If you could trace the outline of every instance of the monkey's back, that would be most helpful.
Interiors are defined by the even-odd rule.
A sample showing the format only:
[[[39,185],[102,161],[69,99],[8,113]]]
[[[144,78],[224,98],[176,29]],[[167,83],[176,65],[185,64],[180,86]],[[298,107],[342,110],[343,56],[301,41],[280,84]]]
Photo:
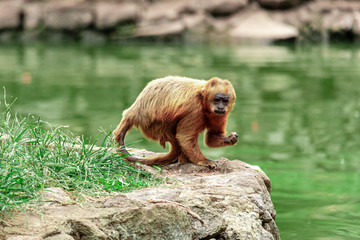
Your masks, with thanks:
[[[170,77],[167,77],[154,80],[148,83],[130,108],[124,111],[123,117],[131,118],[135,126],[139,127],[143,126],[145,127],[150,125],[154,122],[158,121],[162,123],[173,122],[194,109],[198,109],[201,108],[201,92],[206,82],[205,80],[198,80],[189,78],[168,76]]]

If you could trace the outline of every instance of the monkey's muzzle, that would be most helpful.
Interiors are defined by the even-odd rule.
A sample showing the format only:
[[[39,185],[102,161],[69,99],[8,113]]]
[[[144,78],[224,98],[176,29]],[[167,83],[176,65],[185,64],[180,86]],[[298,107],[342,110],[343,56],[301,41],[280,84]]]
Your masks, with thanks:
[[[220,115],[225,114],[226,111],[224,110],[216,110],[214,111],[215,113]]]

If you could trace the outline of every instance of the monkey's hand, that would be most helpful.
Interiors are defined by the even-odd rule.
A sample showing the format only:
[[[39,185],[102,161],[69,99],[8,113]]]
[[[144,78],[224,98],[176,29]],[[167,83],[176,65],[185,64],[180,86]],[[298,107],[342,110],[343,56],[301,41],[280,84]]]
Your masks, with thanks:
[[[231,132],[231,134],[227,137],[224,139],[224,143],[228,145],[235,145],[233,144],[237,143],[238,139],[238,134],[235,133],[237,132]]]

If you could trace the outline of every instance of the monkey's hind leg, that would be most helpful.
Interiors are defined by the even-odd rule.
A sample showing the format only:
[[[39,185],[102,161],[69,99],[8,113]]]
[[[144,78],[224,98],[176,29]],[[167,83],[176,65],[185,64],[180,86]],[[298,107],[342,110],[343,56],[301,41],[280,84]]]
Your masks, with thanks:
[[[181,153],[178,157],[178,162],[182,164],[187,163],[191,163],[190,159],[182,152]]]

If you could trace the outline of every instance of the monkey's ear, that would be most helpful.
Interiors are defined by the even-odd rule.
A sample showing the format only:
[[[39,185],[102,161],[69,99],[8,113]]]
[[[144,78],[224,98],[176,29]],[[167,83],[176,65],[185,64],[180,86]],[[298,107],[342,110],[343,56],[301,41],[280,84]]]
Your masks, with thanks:
[[[218,83],[220,79],[218,77],[214,77],[210,79],[209,82],[211,87],[213,87]]]

